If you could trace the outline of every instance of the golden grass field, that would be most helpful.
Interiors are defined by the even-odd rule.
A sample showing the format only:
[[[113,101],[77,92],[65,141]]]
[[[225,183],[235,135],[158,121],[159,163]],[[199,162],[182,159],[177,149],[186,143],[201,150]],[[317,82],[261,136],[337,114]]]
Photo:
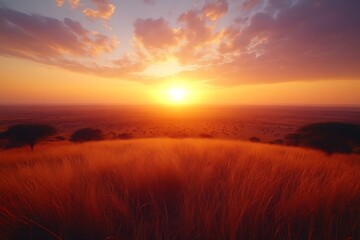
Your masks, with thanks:
[[[32,152],[27,148],[16,150],[0,151],[0,239],[185,239],[340,239],[353,240],[360,239],[360,155],[329,155],[314,150],[227,140],[183,139],[142,139],[126,141],[108,141],[68,145],[38,149]]]

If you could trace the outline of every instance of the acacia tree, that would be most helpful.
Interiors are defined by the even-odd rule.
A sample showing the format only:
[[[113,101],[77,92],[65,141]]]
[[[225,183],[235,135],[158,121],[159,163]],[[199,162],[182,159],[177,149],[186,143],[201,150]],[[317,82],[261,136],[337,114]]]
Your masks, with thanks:
[[[32,151],[35,145],[35,144],[44,139],[55,134],[56,132],[55,128],[49,125],[43,124],[20,124],[14,125],[9,127],[5,132],[1,133],[1,137],[7,140],[5,147],[7,148],[20,147],[25,145],[29,145]]]

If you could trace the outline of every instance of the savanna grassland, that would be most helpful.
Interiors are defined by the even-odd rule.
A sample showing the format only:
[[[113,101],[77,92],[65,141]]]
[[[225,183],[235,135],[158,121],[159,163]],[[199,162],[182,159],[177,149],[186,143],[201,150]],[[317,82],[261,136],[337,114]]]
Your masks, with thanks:
[[[28,148],[0,151],[0,239],[276,239],[360,239],[360,155],[334,154],[330,156],[316,150],[228,140],[178,139],[159,138],[124,141],[108,141],[48,147],[32,152]]]

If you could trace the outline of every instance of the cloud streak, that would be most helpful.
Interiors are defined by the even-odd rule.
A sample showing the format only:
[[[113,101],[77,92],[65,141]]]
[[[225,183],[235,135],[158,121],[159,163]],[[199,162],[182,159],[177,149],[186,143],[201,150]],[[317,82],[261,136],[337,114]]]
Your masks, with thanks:
[[[80,0],[68,0],[68,2],[73,9],[78,7],[80,4]],[[62,7],[65,3],[67,1],[63,0],[55,0],[55,2],[58,7]]]

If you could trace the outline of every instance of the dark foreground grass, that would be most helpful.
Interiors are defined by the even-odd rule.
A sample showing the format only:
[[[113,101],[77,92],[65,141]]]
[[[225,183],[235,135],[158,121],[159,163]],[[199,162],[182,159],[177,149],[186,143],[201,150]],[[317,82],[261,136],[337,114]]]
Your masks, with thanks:
[[[151,139],[145,140],[102,142],[66,146],[36,152],[26,151],[0,151],[0,239],[192,239],[360,239],[360,170],[359,155],[327,155],[311,150],[232,141]]]

